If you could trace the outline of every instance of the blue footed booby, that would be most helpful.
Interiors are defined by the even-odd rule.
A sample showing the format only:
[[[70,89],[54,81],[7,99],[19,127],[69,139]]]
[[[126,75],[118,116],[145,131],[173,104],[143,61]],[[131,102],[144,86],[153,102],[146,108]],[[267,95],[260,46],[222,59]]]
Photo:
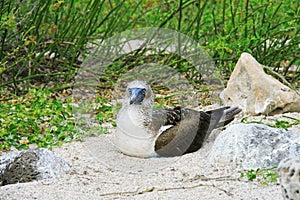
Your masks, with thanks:
[[[176,107],[172,109],[167,109],[153,110],[154,100],[154,95],[150,86],[144,81],[135,80],[129,83],[126,90],[122,105],[117,117],[117,126],[114,138],[114,142],[120,151],[129,156],[142,157],[172,157],[194,152],[200,149],[208,136],[213,129],[224,126],[232,121],[235,115],[242,111],[237,107],[222,107],[217,109],[204,112],[182,107]]]

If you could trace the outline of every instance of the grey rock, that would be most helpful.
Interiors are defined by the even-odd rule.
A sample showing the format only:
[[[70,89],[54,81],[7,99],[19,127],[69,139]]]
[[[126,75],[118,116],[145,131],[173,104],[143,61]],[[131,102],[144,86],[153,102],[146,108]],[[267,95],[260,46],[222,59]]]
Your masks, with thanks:
[[[224,131],[222,131],[215,141],[211,150],[210,156],[210,160],[217,165],[221,166],[232,165],[244,169],[268,168],[269,167],[278,166],[279,162],[285,158],[292,156],[300,156],[300,136],[299,132],[288,131],[270,127],[262,124],[235,124],[230,126]]]
[[[54,178],[58,175],[69,170],[71,166],[65,161],[57,155],[51,151],[47,149],[39,148],[41,149],[31,149],[18,152],[11,152],[5,155],[0,157],[0,185],[4,185],[17,183],[28,182],[35,180],[38,180],[50,178]]]
[[[222,100],[225,105],[231,105],[238,106],[242,108],[243,112],[253,115],[265,114],[268,115],[283,113],[288,112],[300,112],[300,95],[282,83],[271,76],[265,73],[262,65],[257,62],[251,55],[247,53],[243,53],[239,59],[231,76],[226,89],[222,92],[220,96]]]
[[[281,161],[279,165],[279,177],[282,190],[283,198],[287,200],[296,200],[300,199],[300,157],[298,156],[299,157],[288,158]]]

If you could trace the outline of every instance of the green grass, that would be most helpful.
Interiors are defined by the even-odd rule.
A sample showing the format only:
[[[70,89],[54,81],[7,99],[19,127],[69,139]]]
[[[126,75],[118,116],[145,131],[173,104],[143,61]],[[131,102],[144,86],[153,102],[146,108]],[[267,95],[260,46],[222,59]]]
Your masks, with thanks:
[[[89,49],[88,42],[92,43],[96,40],[102,41],[128,30],[149,27],[167,28],[184,34],[202,45],[216,63],[218,77],[228,78],[242,52],[251,53],[259,62],[268,67],[267,72],[273,75],[277,74],[284,83],[290,83],[290,87],[299,89],[300,81],[300,58],[299,54],[300,34],[300,2],[296,0],[276,1],[240,0],[214,1],[182,0],[178,1],[172,0],[163,1],[153,0],[113,0],[109,1],[85,0],[42,0],[38,1],[28,0],[24,1],[12,0],[0,2],[0,98],[3,100],[0,105],[0,150],[8,150],[12,146],[19,148],[28,148],[29,144],[35,143],[40,147],[49,147],[80,138],[81,132],[75,128],[74,111],[70,111],[71,101],[64,102],[51,97],[52,91],[62,91],[67,88],[72,88],[75,76],[82,63],[81,57],[86,58]],[[145,49],[138,53],[132,52],[114,60],[101,75],[98,86],[102,90],[112,89],[121,76],[136,66],[153,62],[171,67],[183,75],[200,91],[203,86],[203,80],[197,68],[180,56],[163,52],[153,56],[146,56]],[[100,94],[101,98],[96,96],[95,102],[100,106],[79,105],[81,110],[85,110],[93,113],[98,124],[115,123],[116,109],[109,103],[111,99]],[[170,99],[157,99],[158,107],[177,104],[170,95]],[[87,135],[106,133],[109,129],[102,127],[87,129]],[[294,124],[279,119],[272,126],[286,128]],[[85,118],[78,122],[86,124]],[[41,88],[36,90],[31,88]]]
[[[94,99],[90,99],[83,102],[77,103],[77,106],[73,107],[73,114],[76,119],[76,124],[77,128],[83,136],[92,136],[109,133],[110,132],[109,127],[115,127],[116,125],[115,119],[117,114],[117,110],[107,101],[107,99],[97,95]]]
[[[264,124],[271,127],[283,129],[287,130],[289,128],[293,126],[298,125],[300,124],[300,119],[295,118],[284,115],[283,114],[282,119],[271,119],[271,121],[266,121],[265,122],[266,118],[265,116],[261,118],[262,119],[258,121],[256,120],[248,120],[248,118],[247,116],[241,119],[241,122],[244,123],[250,124],[251,123]],[[286,120],[283,119],[285,118]]]
[[[76,140],[81,140],[82,136],[90,135],[88,133],[97,134],[107,133],[107,129],[101,127],[102,124],[106,123],[110,123],[114,124],[112,120],[112,107],[103,98],[98,98],[97,104],[89,104],[91,107],[84,107],[90,112],[96,112],[95,120],[99,127],[87,127],[86,132],[82,133],[80,127],[81,129],[80,119],[76,119],[74,108],[72,105],[73,101],[71,97],[67,97],[65,101],[58,97],[54,97],[54,93],[52,93],[48,90],[41,90],[31,89],[27,94],[20,97],[15,97],[11,100],[7,101],[2,101],[0,105],[0,151],[5,150],[9,150],[12,146],[18,149],[25,149],[29,148],[29,145],[34,144],[38,147],[52,148],[52,146],[59,146],[64,142],[68,142]],[[83,109],[83,105],[79,105],[80,108]]]
[[[29,148],[29,144],[37,144],[38,147],[42,147],[51,148],[51,146],[56,146],[69,141],[80,138],[75,129],[74,121],[71,120],[72,116],[71,107],[69,102],[63,103],[58,99],[50,99],[50,92],[45,90],[37,90],[31,89],[26,96],[17,97],[10,101],[0,103],[0,110],[0,150],[9,150],[13,146],[18,149]]]
[[[279,1],[275,0],[266,2],[254,0],[248,0],[236,1],[232,0],[212,1],[162,1],[150,0],[142,1],[138,0],[88,1],[71,0],[59,1],[49,1],[43,0],[38,2],[30,0],[20,2],[15,0],[11,0],[1,3],[0,48],[0,76],[6,76],[7,80],[0,81],[0,88],[8,87],[16,94],[20,94],[29,90],[32,83],[44,81],[43,87],[52,88],[59,90],[68,86],[81,62],[78,56],[85,55],[87,42],[96,39],[104,40],[123,31],[135,28],[154,27],[169,28],[180,32],[200,43],[205,48],[216,63],[223,76],[228,77],[234,68],[236,62],[242,52],[249,52],[261,63],[268,66],[273,70],[282,74],[294,85],[299,83],[299,67],[293,71],[288,70],[294,65],[299,66],[300,22],[300,3],[296,0]],[[184,74],[186,66],[181,65],[182,69],[177,69]],[[173,58],[173,63],[182,63],[181,59],[177,60]],[[284,61],[286,63],[284,67],[280,67]]]
[[[278,181],[278,172],[273,170],[277,168],[277,167],[274,166],[274,167],[262,169],[255,169],[257,170],[252,169],[241,173],[240,177],[242,178],[246,178],[248,181],[252,181],[256,180],[263,184],[263,185],[267,185],[271,183],[277,183]]]

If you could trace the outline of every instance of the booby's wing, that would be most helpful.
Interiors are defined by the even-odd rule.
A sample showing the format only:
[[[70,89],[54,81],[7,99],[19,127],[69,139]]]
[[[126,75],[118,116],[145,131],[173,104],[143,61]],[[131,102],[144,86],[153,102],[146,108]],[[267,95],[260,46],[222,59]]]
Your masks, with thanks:
[[[161,133],[161,130],[165,130],[175,125],[180,122],[181,118],[181,108],[179,107],[177,107],[173,109],[166,109],[154,110],[152,113],[152,129],[157,133]]]
[[[171,110],[164,110],[165,114],[165,121],[160,121],[156,119],[156,115],[154,115],[152,119],[155,121],[159,121],[160,125],[164,122],[164,126],[169,125],[173,125],[161,133],[157,138],[155,142],[155,152],[161,156],[165,156],[169,157],[174,156],[178,156],[198,150],[202,145],[207,133],[209,126],[210,116],[204,112],[199,112],[194,110],[178,107]],[[160,114],[163,114],[162,110]],[[159,118],[162,119],[161,115]]]
[[[159,121],[160,125],[164,122],[164,125],[173,125],[161,133],[157,138],[155,142],[155,152],[161,156],[165,156],[169,157],[174,156],[179,156],[188,153],[194,152],[201,148],[205,140],[213,129],[227,124],[233,120],[235,115],[241,111],[238,107],[233,107],[235,108],[225,107],[205,112],[201,111],[200,112],[190,109],[178,107],[172,110],[165,110],[160,112],[160,115],[163,115],[163,113],[168,113],[163,116],[158,117],[159,119],[155,119],[155,114],[152,118],[156,120],[154,121]],[[164,118],[164,120],[160,120]]]

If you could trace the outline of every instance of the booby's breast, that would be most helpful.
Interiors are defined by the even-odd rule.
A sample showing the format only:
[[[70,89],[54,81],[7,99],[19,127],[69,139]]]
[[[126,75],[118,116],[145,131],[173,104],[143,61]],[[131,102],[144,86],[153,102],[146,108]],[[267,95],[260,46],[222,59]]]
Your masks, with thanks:
[[[117,121],[117,128],[114,137],[114,142],[119,150],[125,154],[132,156],[143,157],[153,157],[157,156],[154,150],[154,137],[148,129],[143,126],[143,120],[139,117],[139,113],[133,110],[126,110],[121,112],[122,114],[118,116]]]

